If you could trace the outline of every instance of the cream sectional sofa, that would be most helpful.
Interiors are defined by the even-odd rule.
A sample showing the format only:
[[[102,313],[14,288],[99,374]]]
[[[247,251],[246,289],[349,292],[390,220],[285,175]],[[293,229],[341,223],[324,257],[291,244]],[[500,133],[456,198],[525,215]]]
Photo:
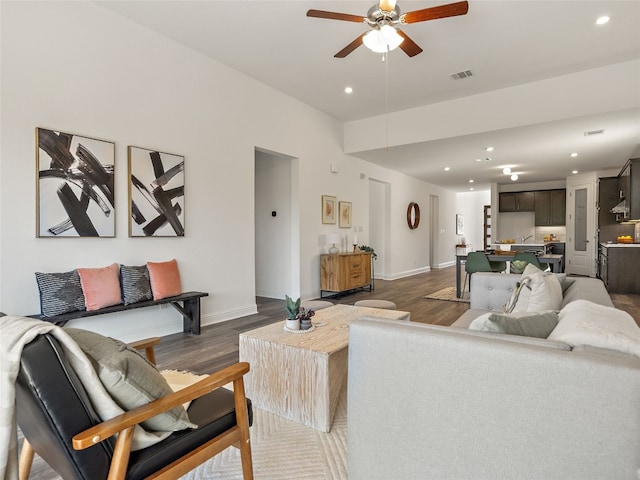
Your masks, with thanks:
[[[348,460],[350,480],[401,479],[580,479],[640,479],[640,357],[619,351],[586,345],[575,345],[559,340],[474,331],[466,329],[477,316],[490,311],[502,311],[521,275],[476,273],[472,276],[471,307],[451,328],[410,322],[396,322],[375,318],[362,318],[351,324],[349,350],[348,407]],[[601,281],[588,278],[569,278],[564,292],[559,327],[564,321],[562,313],[583,304],[596,313],[597,321],[608,325],[617,314]],[[585,316],[579,308],[574,316],[581,320]]]

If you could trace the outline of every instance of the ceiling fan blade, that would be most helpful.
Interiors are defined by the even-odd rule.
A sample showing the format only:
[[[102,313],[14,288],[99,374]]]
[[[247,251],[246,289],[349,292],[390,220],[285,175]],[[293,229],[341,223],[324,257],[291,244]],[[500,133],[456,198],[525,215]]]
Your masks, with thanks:
[[[336,58],[344,58],[352,52],[361,45],[363,44],[363,38],[365,34],[362,34],[352,42],[340,51],[333,56]]]
[[[416,44],[408,35],[398,28],[397,31],[404,40],[399,46],[410,58],[422,52],[424,50]]]
[[[465,1],[444,5],[408,12],[401,16],[401,23],[407,24],[443,18],[461,15],[465,15],[468,11],[468,2]]]
[[[346,21],[358,23],[362,23],[365,21],[365,17],[355,15],[340,13],[325,11],[311,9],[308,10],[306,15],[309,17],[322,18],[329,19]]]

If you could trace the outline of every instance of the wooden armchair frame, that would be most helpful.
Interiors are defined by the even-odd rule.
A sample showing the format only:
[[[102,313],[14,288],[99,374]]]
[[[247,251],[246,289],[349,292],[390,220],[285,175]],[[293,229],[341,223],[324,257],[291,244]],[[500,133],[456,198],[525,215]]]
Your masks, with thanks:
[[[244,480],[253,480],[253,473],[249,429],[249,422],[243,377],[250,369],[248,362],[240,362],[221,370],[190,386],[103,422],[75,435],[71,443],[75,450],[86,449],[117,434],[117,438],[109,472],[108,480],[124,480],[127,472],[134,427],[144,421],[161,413],[205,395],[233,381],[236,425],[212,439],[148,477],[152,479],[177,479],[230,446],[239,447]],[[24,439],[19,465],[19,480],[28,480],[34,455],[33,447]],[[145,351],[148,360],[155,364],[154,346],[160,342],[160,338],[156,337],[129,344],[132,348]]]

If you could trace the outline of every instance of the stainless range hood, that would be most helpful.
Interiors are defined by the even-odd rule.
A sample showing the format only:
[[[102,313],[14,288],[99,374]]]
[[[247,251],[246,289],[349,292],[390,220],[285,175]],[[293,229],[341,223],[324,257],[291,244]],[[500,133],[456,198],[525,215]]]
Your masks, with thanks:
[[[626,202],[626,200],[623,200],[610,210],[611,213],[618,214],[624,214],[628,215],[628,208]]]

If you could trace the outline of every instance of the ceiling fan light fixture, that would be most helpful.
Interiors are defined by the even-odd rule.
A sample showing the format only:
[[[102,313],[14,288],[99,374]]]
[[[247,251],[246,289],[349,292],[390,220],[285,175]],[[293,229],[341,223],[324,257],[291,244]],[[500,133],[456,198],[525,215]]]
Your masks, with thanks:
[[[368,32],[363,38],[363,42],[367,48],[376,53],[386,53],[387,51],[391,51],[395,49],[403,42],[404,38],[399,34],[395,28],[389,25],[384,25],[378,29],[374,29]]]
[[[379,5],[380,10],[388,12],[390,12],[394,10],[396,5],[396,0],[380,0]]]

